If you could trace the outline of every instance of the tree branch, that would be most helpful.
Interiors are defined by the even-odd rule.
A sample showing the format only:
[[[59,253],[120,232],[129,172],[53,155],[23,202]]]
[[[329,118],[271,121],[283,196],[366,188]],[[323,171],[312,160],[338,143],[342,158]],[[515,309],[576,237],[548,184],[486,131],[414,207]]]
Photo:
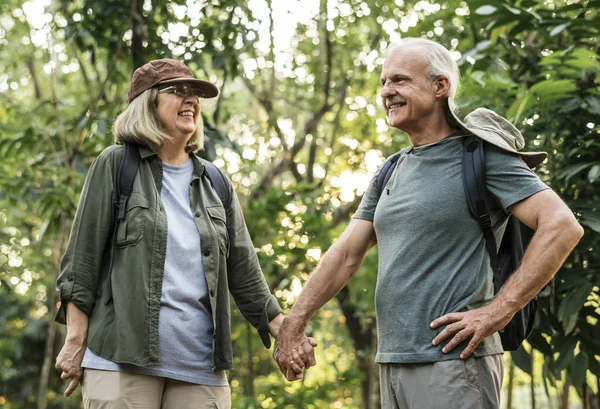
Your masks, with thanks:
[[[132,32],[132,42],[131,47],[132,55],[132,65],[134,70],[145,64],[145,50],[143,44],[143,29],[144,25],[143,4],[141,0],[132,0],[130,18],[130,25]]]
[[[217,101],[216,107],[213,116],[213,121],[215,125],[215,127],[218,123],[220,118],[221,108],[223,100],[224,91],[228,78],[228,70],[226,65],[224,65],[223,70],[223,80],[219,95]]]
[[[42,98],[42,95],[36,70],[35,69],[35,65],[33,59],[34,58],[28,58],[26,61],[27,67],[30,73],[34,86],[35,95],[38,100]]]
[[[362,199],[362,195],[355,195],[353,201],[344,205],[340,207],[335,211],[334,210],[332,221],[329,228],[334,228],[342,222],[347,220],[350,214],[356,210],[360,204]]]

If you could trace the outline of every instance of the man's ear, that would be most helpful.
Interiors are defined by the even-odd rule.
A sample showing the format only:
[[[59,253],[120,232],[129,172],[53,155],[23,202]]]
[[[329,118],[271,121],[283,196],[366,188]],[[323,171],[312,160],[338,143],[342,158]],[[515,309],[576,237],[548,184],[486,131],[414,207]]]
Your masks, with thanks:
[[[446,96],[449,90],[450,86],[450,82],[448,78],[444,75],[440,75],[434,82],[434,85],[435,95],[437,98],[441,98]]]

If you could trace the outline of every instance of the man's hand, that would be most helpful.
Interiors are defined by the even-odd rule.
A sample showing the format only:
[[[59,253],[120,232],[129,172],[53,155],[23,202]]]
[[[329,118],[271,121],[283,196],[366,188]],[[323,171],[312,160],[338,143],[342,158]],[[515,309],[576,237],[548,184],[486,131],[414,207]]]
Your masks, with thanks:
[[[275,342],[273,357],[287,380],[292,381],[303,378],[303,370],[316,365],[314,350],[318,343],[312,338],[308,337],[301,331],[295,330],[286,318],[281,326]]]
[[[67,388],[64,393],[64,397],[69,397],[74,392],[81,380],[82,374],[82,368],[81,366],[86,347],[86,342],[74,339],[67,338],[64,345],[56,359],[56,369],[62,370],[61,379],[65,380],[69,379],[71,380]]]
[[[483,307],[465,312],[454,313],[450,313],[436,319],[430,324],[431,328],[437,328],[443,325],[447,325],[433,340],[432,344],[435,346],[452,337],[448,343],[442,349],[442,353],[447,353],[453,350],[456,346],[465,341],[470,339],[468,345],[462,352],[460,356],[463,359],[468,358],[481,342],[485,338],[504,328],[510,321],[513,315],[498,313],[500,312],[489,304]]]

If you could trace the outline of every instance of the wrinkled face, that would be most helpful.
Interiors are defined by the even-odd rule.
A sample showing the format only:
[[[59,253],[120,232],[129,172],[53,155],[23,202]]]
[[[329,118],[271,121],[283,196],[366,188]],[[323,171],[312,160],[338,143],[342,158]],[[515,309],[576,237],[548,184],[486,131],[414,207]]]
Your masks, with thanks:
[[[159,89],[156,112],[165,133],[174,138],[181,136],[185,137],[186,142],[195,131],[200,117],[200,106],[198,96],[193,92],[187,92],[190,90],[179,83],[177,86],[172,86]]]
[[[429,67],[429,63],[419,50],[414,48],[404,48],[395,51],[387,57],[384,63],[381,78],[382,89],[381,98],[385,109],[389,124],[408,133],[419,129],[419,124],[426,123],[425,119],[431,114],[436,105],[435,86],[427,77],[426,73]]]

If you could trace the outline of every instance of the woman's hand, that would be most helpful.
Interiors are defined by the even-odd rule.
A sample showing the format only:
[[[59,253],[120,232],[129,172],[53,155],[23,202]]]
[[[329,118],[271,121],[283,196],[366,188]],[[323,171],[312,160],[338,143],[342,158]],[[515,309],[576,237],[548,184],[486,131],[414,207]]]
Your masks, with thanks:
[[[71,380],[67,388],[64,393],[65,398],[69,396],[74,392],[81,380],[83,372],[81,366],[86,347],[86,342],[79,340],[67,338],[56,360],[56,369],[62,370],[61,379],[65,380],[69,379]]]
[[[88,316],[71,302],[67,303],[67,334],[64,345],[56,359],[56,369],[62,370],[61,379],[65,380],[70,379],[70,383],[64,393],[65,398],[69,396],[74,392],[81,380],[83,372],[81,366],[87,344]]]

